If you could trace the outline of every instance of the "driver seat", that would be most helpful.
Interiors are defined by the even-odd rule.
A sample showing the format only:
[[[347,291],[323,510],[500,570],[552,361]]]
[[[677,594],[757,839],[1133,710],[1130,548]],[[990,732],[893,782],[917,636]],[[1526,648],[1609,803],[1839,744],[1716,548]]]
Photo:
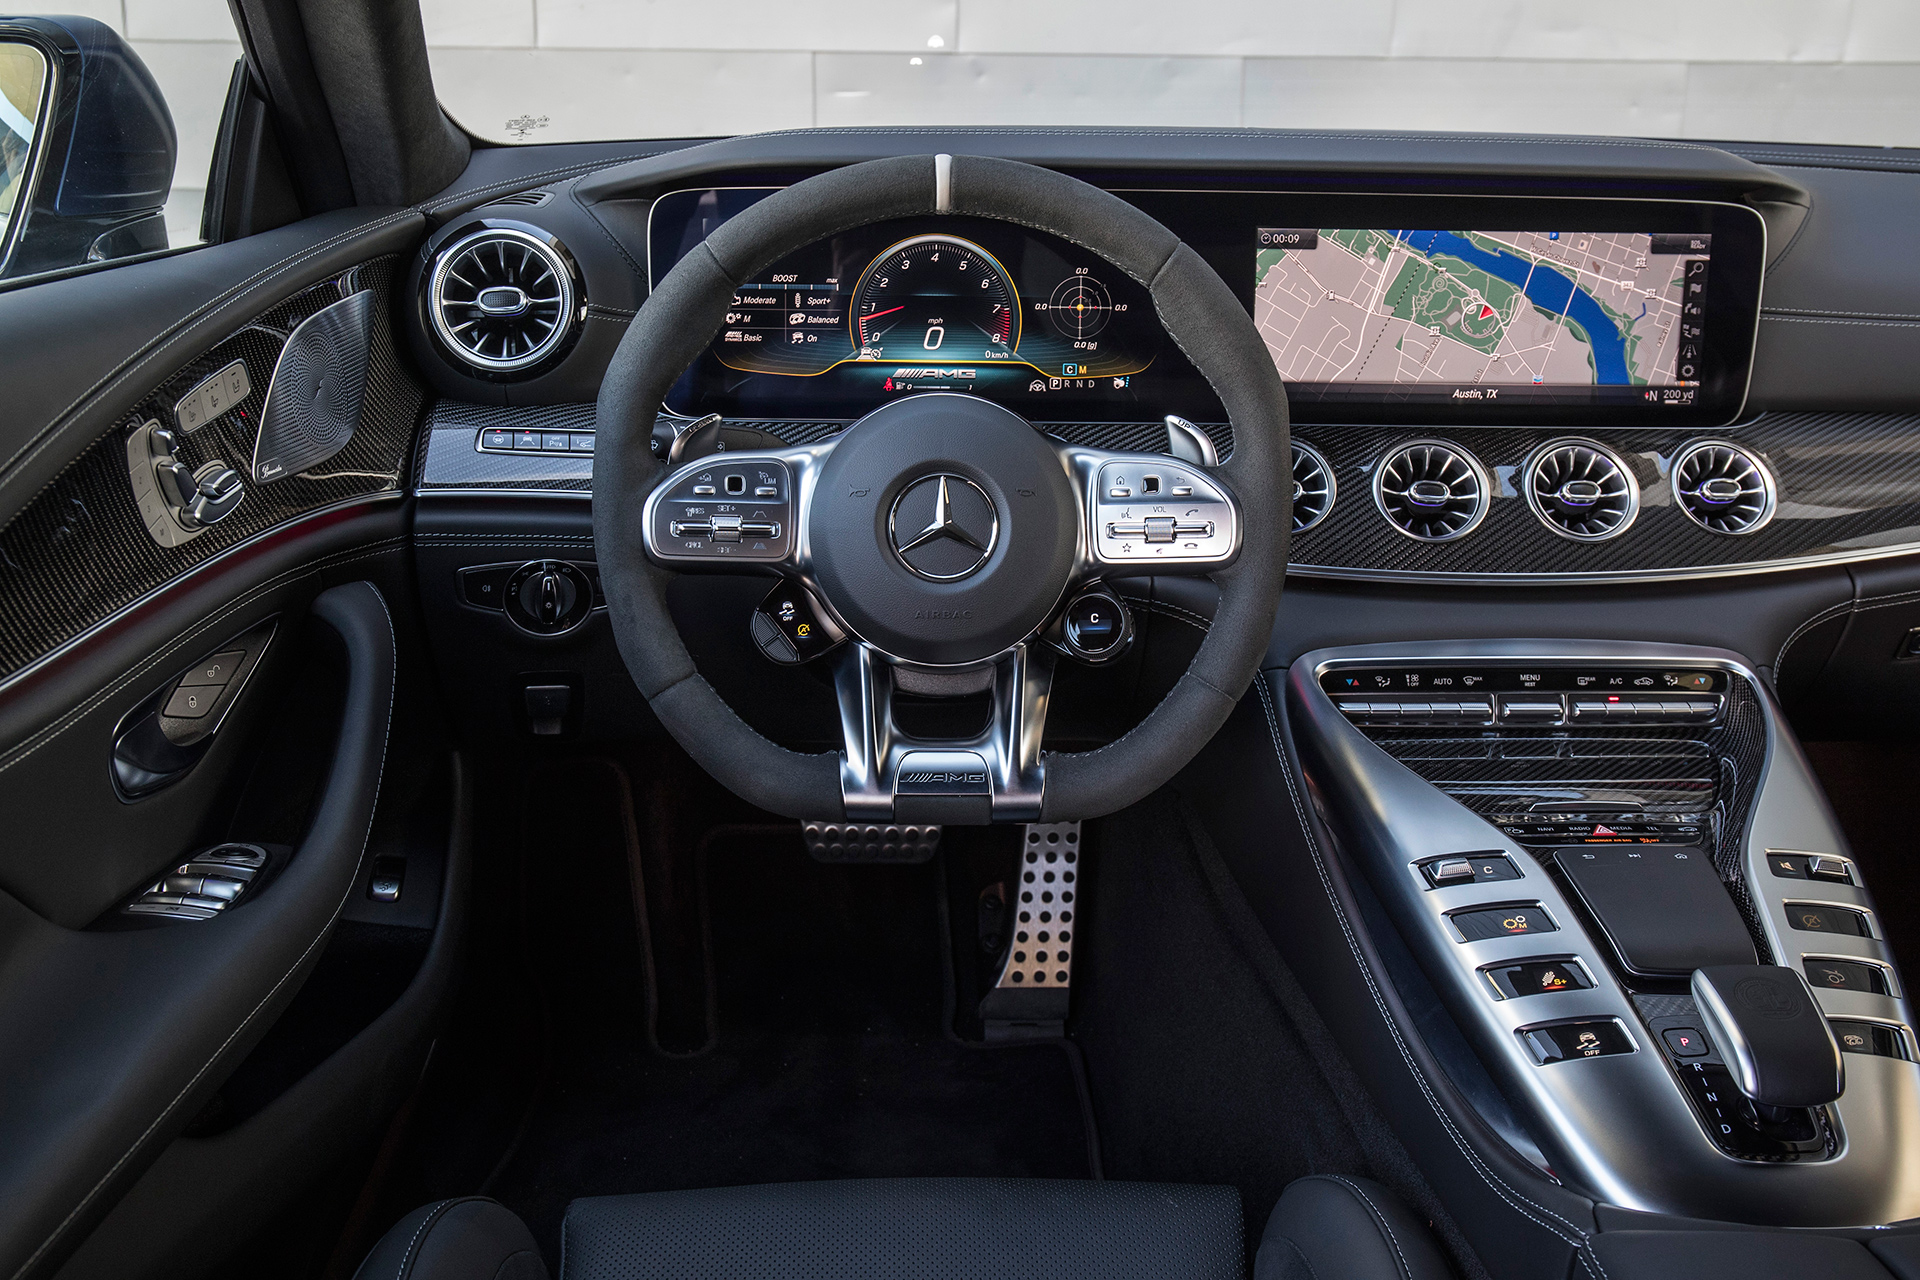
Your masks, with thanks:
[[[1233,1187],[1119,1182],[927,1178],[795,1183],[577,1199],[567,1209],[561,1235],[561,1280],[969,1280],[1045,1276],[1053,1280],[1245,1280],[1241,1199]],[[1289,1186],[1268,1223],[1255,1268],[1256,1280],[1447,1280],[1452,1275],[1424,1226],[1384,1188],[1360,1178],[1315,1176]],[[549,1274],[526,1224],[495,1200],[472,1197],[435,1202],[408,1215],[382,1239],[356,1274],[356,1280],[549,1280]]]

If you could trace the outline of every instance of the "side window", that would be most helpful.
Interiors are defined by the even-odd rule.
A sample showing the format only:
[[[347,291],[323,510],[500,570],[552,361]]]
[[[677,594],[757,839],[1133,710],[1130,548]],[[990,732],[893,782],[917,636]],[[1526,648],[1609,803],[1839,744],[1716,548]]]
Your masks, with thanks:
[[[226,7],[195,3],[158,6],[139,0],[104,5],[115,23],[69,15],[0,17],[0,285],[35,276],[199,243],[209,167],[239,48]],[[173,21],[167,39],[130,39],[119,30],[154,7],[204,18],[185,32]]]
[[[23,187],[38,119],[42,113],[47,64],[40,50],[24,44],[0,44],[0,243],[3,243]]]

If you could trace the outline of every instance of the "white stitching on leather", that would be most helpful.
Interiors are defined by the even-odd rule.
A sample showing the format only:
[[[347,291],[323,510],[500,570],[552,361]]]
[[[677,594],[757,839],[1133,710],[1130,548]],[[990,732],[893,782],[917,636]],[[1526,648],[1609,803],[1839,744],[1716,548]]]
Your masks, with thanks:
[[[673,154],[694,148],[668,149],[614,159],[584,162],[511,178],[468,190],[442,200],[421,203],[415,207],[424,212],[433,213],[456,209],[476,196],[490,196],[496,193],[530,189],[551,178],[565,179],[582,176],[597,170],[606,169]],[[475,209],[486,201],[467,206]]]
[[[364,861],[384,777],[385,759],[390,748],[391,726],[399,661],[397,635],[383,594],[369,582],[365,584],[381,607],[388,626],[394,659],[390,665],[390,686],[382,737],[382,753],[376,772],[373,797],[363,832],[361,851],[333,913],[298,958],[277,981],[147,1127],[46,1238],[41,1245],[14,1274],[14,1280],[28,1273],[43,1255],[198,1084],[203,1077],[303,965],[316,948],[326,941],[351,897],[360,864]]]
[[[9,458],[0,461],[0,492],[17,479],[17,470],[65,434],[73,424],[68,420],[92,401],[104,396],[162,353],[161,349],[188,335],[239,296],[356,237],[371,236],[408,218],[458,207],[461,201],[534,186],[551,177],[574,177],[667,153],[658,152],[609,161],[594,161],[516,177],[464,192],[458,198],[438,203],[421,202],[346,231],[267,266],[215,296],[159,334],[121,363],[108,379],[84,391],[54,417],[41,434]],[[29,504],[55,482],[56,476],[28,499]]]
[[[12,768],[72,727],[105,700],[172,657],[231,614],[247,606],[262,595],[296,578],[380,556],[395,554],[404,548],[404,538],[391,538],[372,544],[372,549],[352,548],[323,560],[307,562],[276,575],[210,614],[70,711],[20,741],[0,757],[0,773]]]
[[[1791,632],[1778,650],[1773,666],[1774,677],[1777,682],[1789,649],[1809,630],[1825,621],[1851,612],[1855,603],[1851,598],[1816,612]]]
[[[1386,1216],[1359,1185],[1350,1179],[1339,1175],[1322,1175],[1326,1179],[1344,1187],[1362,1202],[1393,1249],[1401,1273],[1408,1280],[1415,1280],[1411,1268]]]
[[[1774,668],[1776,683],[1788,650],[1810,629],[1836,616],[1887,608],[1920,601],[1920,588],[1904,591],[1851,599],[1829,607],[1813,615],[1793,631],[1782,645],[1776,657]]]
[[[273,264],[240,281],[191,312],[126,359],[105,381],[97,383],[77,396],[24,450],[0,463],[0,491],[17,479],[18,470],[61,437],[73,424],[72,417],[90,403],[99,399],[163,354],[163,348],[187,336],[256,285],[279,276],[342,243],[361,236],[370,236],[410,217],[421,216],[416,209],[408,208],[349,230]],[[34,494],[36,498],[55,482],[56,477]]]
[[[1555,147],[1568,145],[1662,149],[1719,154],[1721,149],[1697,144],[1636,139],[1624,144],[1617,139],[1570,136],[1531,136],[1459,133],[1433,135],[1392,132],[1314,132],[1237,129],[1176,129],[1032,128],[1020,126],[963,126],[955,127],[891,127],[880,130],[860,127],[836,127],[777,130],[701,144],[707,146],[777,137],[831,135],[952,137],[958,134],[986,136],[1137,137],[1209,138],[1280,142],[1291,140],[1334,141],[1383,141],[1429,143],[1437,140]]]
[[[395,1280],[403,1280],[413,1256],[415,1247],[419,1244],[425,1232],[457,1202],[453,1200],[446,1200],[433,1205],[415,1232],[401,1256],[399,1266],[395,1273]]]
[[[1433,1092],[1426,1077],[1414,1059],[1380,993],[1375,978],[1360,951],[1351,923],[1335,894],[1316,839],[1296,787],[1278,728],[1275,707],[1263,672],[1255,679],[1282,777],[1314,863],[1316,873],[1367,989],[1411,1076],[1456,1147],[1479,1176],[1507,1205],[1572,1246],[1580,1247],[1588,1235],[1575,1224],[1506,1184],[1467,1142]],[[1574,1235],[1568,1235],[1528,1210],[1529,1206],[1566,1227]]]
[[[1122,599],[1134,606],[1152,613],[1158,613],[1170,619],[1186,623],[1205,633],[1210,632],[1211,620],[1198,613],[1164,601],[1122,593]]]

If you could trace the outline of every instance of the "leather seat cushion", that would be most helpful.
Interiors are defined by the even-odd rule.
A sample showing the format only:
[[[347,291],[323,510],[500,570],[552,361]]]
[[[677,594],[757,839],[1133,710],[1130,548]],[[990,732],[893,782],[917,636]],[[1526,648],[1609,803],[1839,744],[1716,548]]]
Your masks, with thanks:
[[[1350,1176],[1318,1175],[1298,1179],[1286,1188],[1267,1222],[1256,1258],[1255,1280],[1451,1280],[1452,1273],[1428,1228],[1396,1197],[1374,1181]]]
[[[1245,1275],[1241,1208],[1237,1189],[1220,1186],[1007,1179],[893,1179],[797,1183],[579,1199],[567,1211],[562,1234],[562,1280],[818,1280],[965,1280],[986,1276],[1045,1276],[1052,1280],[1240,1280]]]

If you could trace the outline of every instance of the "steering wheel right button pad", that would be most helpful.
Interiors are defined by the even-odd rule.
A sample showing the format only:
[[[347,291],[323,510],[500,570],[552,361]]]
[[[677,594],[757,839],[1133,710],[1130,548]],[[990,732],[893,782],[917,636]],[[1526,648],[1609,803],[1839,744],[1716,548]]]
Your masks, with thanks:
[[[1112,459],[1100,465],[1090,497],[1094,554],[1100,562],[1112,564],[1213,564],[1232,560],[1239,544],[1237,508],[1224,489],[1201,469],[1166,458]]]

